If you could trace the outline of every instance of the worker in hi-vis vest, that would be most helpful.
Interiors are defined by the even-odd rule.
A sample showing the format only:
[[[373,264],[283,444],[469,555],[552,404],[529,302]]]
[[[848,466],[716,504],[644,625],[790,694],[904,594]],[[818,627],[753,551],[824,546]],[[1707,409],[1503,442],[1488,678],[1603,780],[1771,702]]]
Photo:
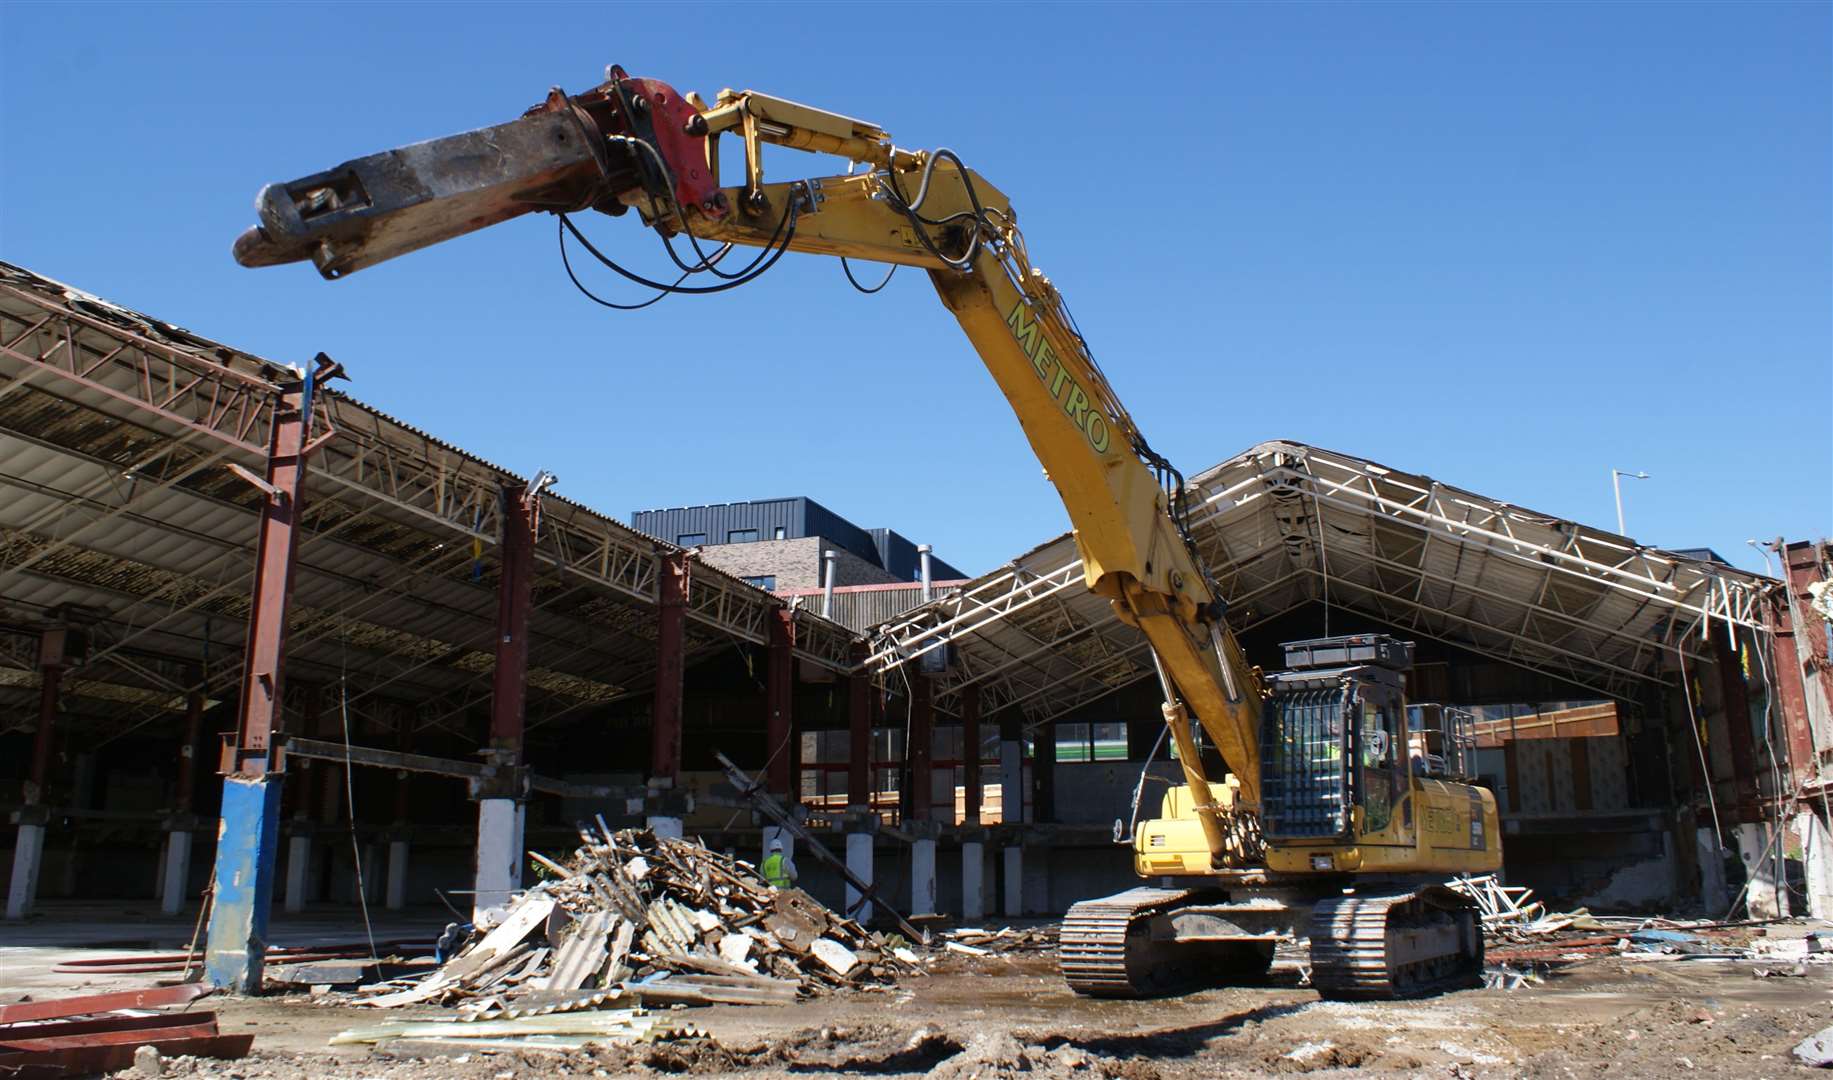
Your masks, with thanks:
[[[780,889],[786,889],[793,886],[798,876],[793,863],[785,853],[785,845],[779,837],[770,841],[767,856],[761,866],[763,876],[770,885]]]

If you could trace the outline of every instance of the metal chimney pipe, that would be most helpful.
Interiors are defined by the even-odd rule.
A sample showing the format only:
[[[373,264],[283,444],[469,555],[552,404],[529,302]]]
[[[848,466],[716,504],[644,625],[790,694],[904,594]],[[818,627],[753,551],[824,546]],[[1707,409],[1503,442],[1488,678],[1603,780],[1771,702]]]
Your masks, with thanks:
[[[832,612],[837,560],[837,553],[831,549],[823,551],[823,594],[822,617],[831,618]]]
[[[933,598],[931,559],[932,546],[928,544],[920,544],[917,548],[920,565],[920,579],[922,586],[922,599],[926,602]]]

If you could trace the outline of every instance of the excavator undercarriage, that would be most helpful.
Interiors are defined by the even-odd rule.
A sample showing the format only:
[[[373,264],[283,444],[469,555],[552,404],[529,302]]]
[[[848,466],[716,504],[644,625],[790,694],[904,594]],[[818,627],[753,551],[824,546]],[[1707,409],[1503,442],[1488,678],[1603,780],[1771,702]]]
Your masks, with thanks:
[[[1220,890],[1142,887],[1073,905],[1061,924],[1059,968],[1072,990],[1090,996],[1124,998],[1168,996],[1216,986],[1251,985],[1266,979],[1278,941],[1301,938],[1309,940],[1310,983],[1325,998],[1344,1000],[1404,998],[1478,984],[1484,961],[1479,911],[1467,897],[1439,884],[1412,887],[1358,882],[1355,890],[1307,903],[1303,890],[1282,890],[1276,895],[1247,893],[1239,900]]]

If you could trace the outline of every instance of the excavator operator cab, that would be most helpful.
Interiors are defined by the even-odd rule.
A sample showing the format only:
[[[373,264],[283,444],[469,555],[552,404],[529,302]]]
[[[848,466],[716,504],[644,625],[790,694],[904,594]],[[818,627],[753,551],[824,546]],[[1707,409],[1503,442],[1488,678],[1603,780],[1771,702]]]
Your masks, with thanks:
[[[1270,695],[1265,703],[1261,731],[1262,830],[1269,841],[1332,843],[1387,829],[1410,781],[1404,674],[1412,662],[1413,644],[1381,634],[1309,639],[1284,644],[1287,670],[1268,676]]]

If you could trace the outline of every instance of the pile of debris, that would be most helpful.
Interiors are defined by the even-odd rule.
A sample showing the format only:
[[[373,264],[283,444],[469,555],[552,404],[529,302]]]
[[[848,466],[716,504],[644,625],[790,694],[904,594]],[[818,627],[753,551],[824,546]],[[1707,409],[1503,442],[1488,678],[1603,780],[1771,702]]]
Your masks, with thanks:
[[[1058,928],[1055,924],[1019,930],[1007,926],[996,931],[977,928],[959,928],[943,933],[945,950],[971,956],[982,956],[1055,951],[1058,939]]]
[[[552,875],[515,899],[492,925],[477,927],[472,941],[433,973],[407,986],[401,980],[364,987],[356,1002],[382,1008],[422,1003],[457,1005],[475,1017],[651,1004],[779,1004],[845,987],[873,987],[918,970],[915,954],[838,915],[797,889],[780,890],[763,881],[749,864],[688,841],[632,829],[613,833],[600,818],[596,829],[580,827],[581,844],[565,866],[530,853]]]

